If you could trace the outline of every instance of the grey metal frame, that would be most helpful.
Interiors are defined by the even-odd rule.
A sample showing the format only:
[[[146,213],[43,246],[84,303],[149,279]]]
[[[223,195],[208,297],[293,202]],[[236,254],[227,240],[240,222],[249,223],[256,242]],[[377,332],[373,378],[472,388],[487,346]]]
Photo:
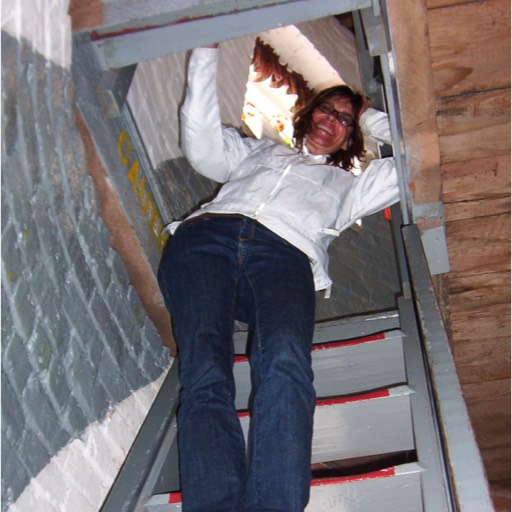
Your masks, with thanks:
[[[454,512],[458,509],[454,503],[438,421],[436,404],[433,399],[430,376],[430,370],[424,356],[424,341],[418,328],[418,320],[412,293],[411,275],[408,263],[408,257],[402,238],[402,226],[401,211],[399,205],[394,205],[392,209],[392,228],[398,267],[403,289],[403,295],[398,299],[401,327],[404,337],[403,343],[405,364],[408,384],[414,392],[411,396],[411,411],[418,463],[426,470],[421,474],[424,512]]]
[[[178,404],[179,394],[178,363],[174,361],[126,458],[124,463],[101,508],[101,512],[142,512],[145,499],[157,492],[174,488],[178,488],[179,482],[177,463],[177,453],[172,450],[176,446],[175,439],[177,434],[176,421],[176,412]]]
[[[439,441],[445,451],[448,484],[451,488],[455,509],[461,512],[493,512],[494,510],[482,461],[462,394],[447,336],[435,295],[418,228],[415,224],[402,227],[404,245],[410,274],[415,306],[414,322],[422,341],[422,351],[424,355],[431,386],[431,398],[438,415],[438,423]]]
[[[140,23],[140,30],[132,29],[129,33],[108,37],[104,36],[90,43],[96,52],[99,68],[103,70],[118,68],[171,53],[187,50],[191,48],[268,30],[277,26],[295,24],[305,21],[373,6],[379,3],[374,0],[311,0],[261,1],[259,7],[245,8],[241,2],[229,0],[214,7],[209,16],[190,18],[183,22],[179,20],[161,25],[157,23],[148,25],[144,23]],[[223,24],[219,24],[217,17],[222,17]],[[166,17],[161,16],[163,22]]]
[[[122,198],[122,205],[128,218],[135,229],[141,245],[152,268],[156,271],[161,252],[161,244],[157,235],[164,226],[162,218],[162,203],[159,192],[152,175],[148,157],[126,101],[126,97],[135,70],[135,66],[113,70],[104,71],[99,68],[96,56],[87,34],[76,34],[73,41],[73,52],[72,73],[76,91],[76,103],[93,139],[96,149],[107,172],[109,178],[119,198]],[[151,206],[146,214],[141,206],[141,193],[134,190],[133,183],[126,177],[137,161],[138,185],[144,186],[144,200]],[[151,228],[153,220],[155,225]]]

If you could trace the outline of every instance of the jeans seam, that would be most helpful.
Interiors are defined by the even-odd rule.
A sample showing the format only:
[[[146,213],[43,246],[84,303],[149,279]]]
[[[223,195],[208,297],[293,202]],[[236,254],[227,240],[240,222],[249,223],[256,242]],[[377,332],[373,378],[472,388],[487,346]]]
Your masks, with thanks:
[[[263,367],[262,360],[264,356],[264,349],[262,340],[259,316],[260,315],[257,298],[257,295],[254,288],[250,274],[246,268],[245,270],[245,275],[250,289],[253,296],[254,306],[254,328],[256,332],[257,340],[257,345],[259,353],[260,363],[260,367]],[[253,443],[253,447],[251,457],[251,464],[256,464],[255,474],[260,476],[261,472],[260,464],[257,457],[255,457],[256,447]],[[254,491],[256,495],[256,505],[260,506],[260,497],[258,489],[260,488],[260,482],[257,480]],[[258,417],[258,412],[256,408],[254,408],[251,416],[255,418]],[[254,400],[254,407],[258,407],[258,401]],[[261,374],[260,376],[259,375],[261,381]]]

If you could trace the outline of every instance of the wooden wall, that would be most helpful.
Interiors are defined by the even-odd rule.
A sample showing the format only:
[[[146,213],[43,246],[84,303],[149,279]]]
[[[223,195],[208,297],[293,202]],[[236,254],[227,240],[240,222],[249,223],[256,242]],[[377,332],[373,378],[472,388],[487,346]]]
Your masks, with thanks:
[[[463,392],[484,462],[497,512],[510,511],[510,192],[510,0],[387,0],[406,154],[411,178],[410,188],[414,202],[418,204],[440,201],[444,203],[446,232],[451,271],[440,277],[435,275],[434,284],[447,326]]]
[[[510,487],[510,77],[510,0],[426,0],[434,93],[435,98],[447,240],[451,269],[445,280],[449,301],[450,330],[454,355],[463,391],[491,485]]]

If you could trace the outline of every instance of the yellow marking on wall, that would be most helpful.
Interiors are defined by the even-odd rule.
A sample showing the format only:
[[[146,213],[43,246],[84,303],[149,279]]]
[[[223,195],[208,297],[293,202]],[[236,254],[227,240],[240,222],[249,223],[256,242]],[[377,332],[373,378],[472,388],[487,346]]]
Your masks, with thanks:
[[[127,133],[124,130],[120,132],[117,142],[117,150],[120,160],[123,165],[128,167],[126,174],[128,181],[132,184],[132,188],[137,201],[143,215],[147,218],[150,230],[154,235],[161,250],[168,236],[162,232],[164,224],[161,218],[158,208],[150,190],[146,186],[146,178],[140,172],[140,164],[138,158],[131,161],[132,145],[131,141]]]

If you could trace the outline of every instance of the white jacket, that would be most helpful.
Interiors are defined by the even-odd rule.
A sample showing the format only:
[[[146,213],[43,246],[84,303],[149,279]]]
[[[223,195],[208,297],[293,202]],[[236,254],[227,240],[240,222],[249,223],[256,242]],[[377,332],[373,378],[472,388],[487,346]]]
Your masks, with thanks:
[[[357,177],[340,168],[324,164],[326,157],[309,155],[270,141],[242,137],[234,128],[222,128],[216,91],[217,49],[201,48],[193,51],[190,61],[186,99],[181,111],[181,144],[183,152],[196,171],[205,176],[223,184],[216,198],[188,217],[192,218],[206,212],[221,213],[239,213],[255,219],[305,253],[310,259],[317,290],[330,289],[332,283],[328,275],[328,258],[327,249],[332,240],[357,220],[395,203],[399,197],[395,164],[392,158],[373,160],[363,174]],[[386,115],[373,109],[368,109],[361,118],[360,123],[364,132],[372,131],[371,136],[382,142],[389,142],[389,126]],[[171,234],[177,228],[178,222],[170,224]]]

